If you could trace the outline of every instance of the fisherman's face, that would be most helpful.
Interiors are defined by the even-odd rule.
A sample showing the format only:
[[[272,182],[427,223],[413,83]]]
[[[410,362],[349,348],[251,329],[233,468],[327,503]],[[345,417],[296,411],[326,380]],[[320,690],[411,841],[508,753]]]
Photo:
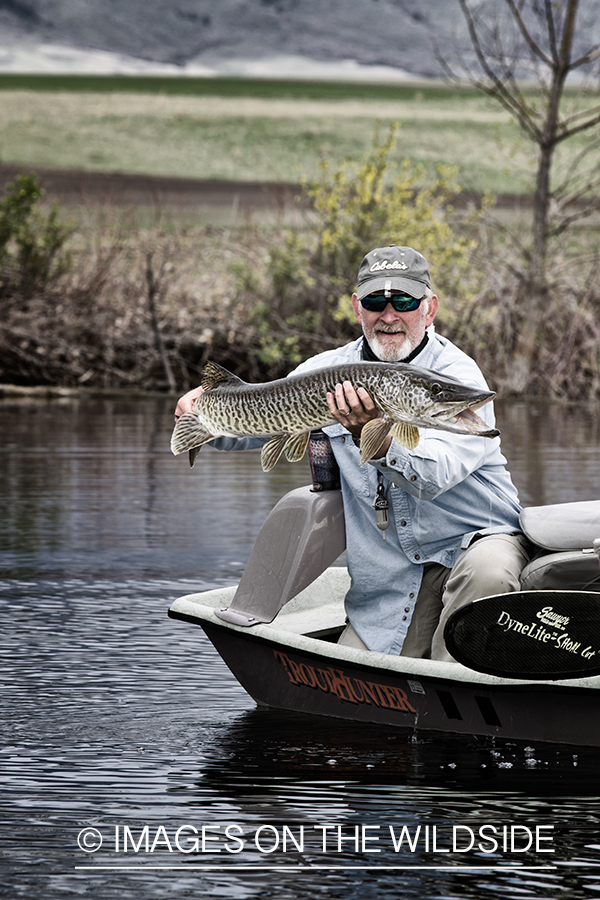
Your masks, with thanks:
[[[381,313],[365,310],[354,293],[352,297],[354,314],[361,326],[365,337],[371,348],[380,360],[387,362],[399,362],[406,358],[423,340],[427,327],[434,321],[438,307],[437,296],[433,294],[423,299],[417,309],[409,312],[397,312],[389,302]]]

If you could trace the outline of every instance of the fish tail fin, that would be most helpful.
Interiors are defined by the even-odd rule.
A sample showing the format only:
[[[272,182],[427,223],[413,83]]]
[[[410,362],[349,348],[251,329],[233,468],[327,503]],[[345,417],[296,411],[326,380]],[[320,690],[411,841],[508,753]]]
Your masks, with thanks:
[[[227,384],[231,386],[243,384],[245,383],[235,375],[213,361],[208,361],[203,368],[201,375],[201,387],[206,391],[220,384],[223,385]]]
[[[301,460],[304,456],[309,442],[310,432],[309,431],[296,435],[295,435],[289,439],[286,445],[285,450],[286,459],[290,462],[296,462]]]
[[[290,437],[288,433],[284,433],[273,436],[264,445],[261,452],[261,463],[263,471],[268,472],[275,466],[284,450]]]
[[[177,455],[185,451],[192,451],[211,440],[214,436],[209,433],[199,422],[197,416],[191,413],[184,413],[179,419],[176,424],[172,434],[170,447],[173,454]],[[194,464],[190,456],[190,465]]]
[[[418,427],[402,422],[398,422],[393,425],[391,432],[394,439],[400,444],[410,450],[414,449],[418,445],[420,437]]]
[[[371,459],[389,433],[392,423],[388,417],[372,419],[364,425],[361,432],[360,445],[360,461],[361,465]]]

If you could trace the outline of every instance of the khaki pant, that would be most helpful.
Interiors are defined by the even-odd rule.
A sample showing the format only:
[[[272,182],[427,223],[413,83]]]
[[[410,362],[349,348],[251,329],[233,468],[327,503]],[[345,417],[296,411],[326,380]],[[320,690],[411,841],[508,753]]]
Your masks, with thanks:
[[[425,565],[422,582],[407,635],[400,655],[416,658],[428,658],[451,662],[455,661],[446,648],[443,638],[444,627],[449,616],[462,606],[483,597],[517,591],[520,587],[519,576],[529,559],[527,539],[521,535],[494,534],[480,538],[461,554],[452,569],[434,563]],[[349,623],[337,643],[361,649],[368,649]]]

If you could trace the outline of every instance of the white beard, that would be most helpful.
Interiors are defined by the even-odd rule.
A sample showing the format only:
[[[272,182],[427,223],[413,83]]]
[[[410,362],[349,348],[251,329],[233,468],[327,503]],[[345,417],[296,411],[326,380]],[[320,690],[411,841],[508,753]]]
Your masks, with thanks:
[[[368,339],[368,342],[376,356],[381,360],[385,362],[399,362],[406,358],[412,351],[413,347],[406,334],[400,345],[394,346],[387,342],[381,340],[378,335],[378,332],[372,331]]]
[[[360,319],[364,336],[374,353],[383,362],[402,362],[423,340],[423,327],[427,314],[429,306],[428,300],[426,298],[419,307],[420,317],[411,327],[412,336],[409,336],[407,328],[402,322],[397,322],[392,325],[388,325],[383,322],[379,322],[374,326],[370,326],[365,322],[361,307],[360,312]],[[402,333],[404,338],[398,345],[379,338],[382,333]]]

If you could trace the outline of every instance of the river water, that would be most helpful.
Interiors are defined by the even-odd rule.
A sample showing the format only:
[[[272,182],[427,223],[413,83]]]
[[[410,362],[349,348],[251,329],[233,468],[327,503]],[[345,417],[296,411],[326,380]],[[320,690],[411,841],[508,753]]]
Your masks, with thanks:
[[[74,398],[0,400],[0,504],[2,691],[1,897],[49,900],[90,894],[97,898],[163,898],[197,896],[249,898],[554,898],[600,898],[600,782],[596,750],[463,738],[405,735],[390,729],[258,709],[226,669],[200,629],[167,618],[168,605],[177,595],[233,583],[239,578],[260,525],[279,496],[310,480],[306,463],[281,463],[268,475],[261,473],[257,453],[223,454],[204,449],[193,470],[168,452],[173,402],[164,398]],[[504,449],[525,506],[600,498],[599,420],[588,407],[518,403],[497,407]],[[469,836],[485,824],[502,836],[494,853],[489,843],[468,851]],[[393,846],[404,825],[413,845]],[[537,848],[525,849],[529,836],[538,834]]]

